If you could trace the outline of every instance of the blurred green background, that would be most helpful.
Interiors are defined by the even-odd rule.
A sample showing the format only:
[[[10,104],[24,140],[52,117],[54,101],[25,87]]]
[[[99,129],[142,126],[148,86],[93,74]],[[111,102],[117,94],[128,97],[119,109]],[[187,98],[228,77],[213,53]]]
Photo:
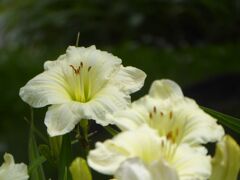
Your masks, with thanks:
[[[29,125],[24,121],[24,117],[29,115],[29,107],[21,101],[18,94],[21,87],[33,77],[43,71],[43,63],[47,60],[53,60],[65,52],[67,46],[75,44],[77,32],[80,32],[80,46],[88,46],[94,44],[101,50],[106,50],[122,58],[124,65],[132,65],[145,71],[148,75],[144,88],[139,92],[133,95],[134,100],[147,92],[151,83],[154,79],[169,78],[179,83],[184,90],[185,95],[195,98],[199,104],[240,118],[240,11],[240,0],[117,0],[113,1],[101,0],[38,0],[1,0],[0,5],[0,90],[1,94],[0,111],[0,158],[5,151],[13,153],[18,161],[27,161],[27,139]],[[39,128],[46,130],[43,124],[45,109],[35,111]],[[234,137],[238,138],[237,134],[233,133]]]

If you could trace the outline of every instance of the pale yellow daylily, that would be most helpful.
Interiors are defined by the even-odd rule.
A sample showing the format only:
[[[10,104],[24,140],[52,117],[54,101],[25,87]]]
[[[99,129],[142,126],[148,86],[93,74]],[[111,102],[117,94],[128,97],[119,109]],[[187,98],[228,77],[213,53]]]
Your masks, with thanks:
[[[27,180],[29,178],[28,174],[27,165],[26,165],[23,163],[15,163],[12,155],[8,153],[5,153],[4,156],[4,163],[1,165],[0,170],[0,180]]]
[[[193,146],[198,146],[210,142],[215,142],[220,140],[224,136],[224,131],[222,127],[215,122],[218,121],[206,113],[197,105],[195,101],[191,99],[184,96],[180,87],[174,82],[170,80],[163,79],[154,81],[150,89],[149,94],[132,103],[131,107],[122,111],[118,111],[112,115],[108,115],[109,119],[113,120],[113,123],[117,125],[123,131],[135,129],[142,125],[142,124],[146,124],[153,128],[157,130],[160,136],[165,136],[174,143],[180,144],[181,143],[187,143]]]
[[[184,180],[205,180],[211,175],[211,166],[210,157],[206,155],[206,148],[201,148],[197,149],[191,147],[187,144],[182,144],[178,145],[174,144],[165,137],[160,137],[157,132],[157,131],[145,125],[144,125],[136,129],[129,131],[122,132],[110,140],[106,140],[104,143],[98,142],[96,145],[96,149],[91,150],[88,156],[88,165],[100,173],[111,175],[115,175],[115,178],[122,180],[125,177],[131,177],[135,180],[141,180],[140,176],[149,180],[159,180],[164,179],[164,177],[172,178],[173,180],[177,179]]]
[[[62,135],[71,131],[81,119],[92,119],[104,126],[109,124],[106,117],[106,113],[112,113],[118,110],[126,108],[130,102],[130,94],[138,90],[142,87],[146,76],[144,72],[134,67],[123,67],[121,59],[107,52],[98,50],[93,46],[87,48],[70,46],[67,50],[65,54],[60,56],[57,60],[44,62],[44,72],[31,79],[25,86],[20,89],[20,97],[31,106],[37,108],[42,107],[47,105],[51,105],[48,110],[45,117],[45,122],[50,136]]]
[[[212,160],[212,174],[210,180],[237,180],[240,168],[240,148],[239,146],[231,136],[227,135],[223,138],[223,140],[218,143],[216,148],[216,152],[215,155]]]

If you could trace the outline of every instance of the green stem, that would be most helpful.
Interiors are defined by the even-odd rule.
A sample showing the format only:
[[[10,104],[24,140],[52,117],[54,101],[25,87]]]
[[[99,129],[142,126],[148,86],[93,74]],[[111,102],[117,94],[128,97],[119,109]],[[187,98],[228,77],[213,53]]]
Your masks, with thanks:
[[[62,136],[57,136],[55,137],[49,137],[49,143],[51,151],[51,153],[54,158],[54,159],[58,160],[59,159],[60,151],[61,153],[62,141]]]
[[[80,127],[81,127],[80,131],[80,135],[79,140],[81,147],[81,152],[80,152],[82,157],[85,158],[87,157],[89,150],[89,142],[88,135],[89,125],[89,121],[84,119],[85,120],[81,120],[80,123]]]

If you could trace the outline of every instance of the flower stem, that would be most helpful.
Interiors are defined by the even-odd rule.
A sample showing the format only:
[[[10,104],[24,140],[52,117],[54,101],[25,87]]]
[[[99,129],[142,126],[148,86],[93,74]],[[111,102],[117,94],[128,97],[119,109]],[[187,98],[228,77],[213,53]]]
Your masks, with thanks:
[[[80,133],[80,139],[79,139],[81,147],[81,152],[80,152],[82,157],[85,158],[87,157],[89,149],[89,142],[88,135],[89,125],[89,121],[84,119],[80,121],[80,128],[81,126]]]

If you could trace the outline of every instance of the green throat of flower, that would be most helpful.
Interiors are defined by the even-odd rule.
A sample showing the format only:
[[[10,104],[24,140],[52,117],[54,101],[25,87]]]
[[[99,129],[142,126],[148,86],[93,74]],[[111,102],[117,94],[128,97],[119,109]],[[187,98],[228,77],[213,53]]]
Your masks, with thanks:
[[[92,96],[93,96],[92,87],[91,76],[91,72],[92,66],[88,66],[84,64],[82,63],[84,62],[80,62],[80,63],[78,66],[70,64],[69,67],[72,69],[71,80],[69,83],[69,86],[70,84],[72,90],[70,94],[73,101],[77,101],[83,103],[89,102]]]

